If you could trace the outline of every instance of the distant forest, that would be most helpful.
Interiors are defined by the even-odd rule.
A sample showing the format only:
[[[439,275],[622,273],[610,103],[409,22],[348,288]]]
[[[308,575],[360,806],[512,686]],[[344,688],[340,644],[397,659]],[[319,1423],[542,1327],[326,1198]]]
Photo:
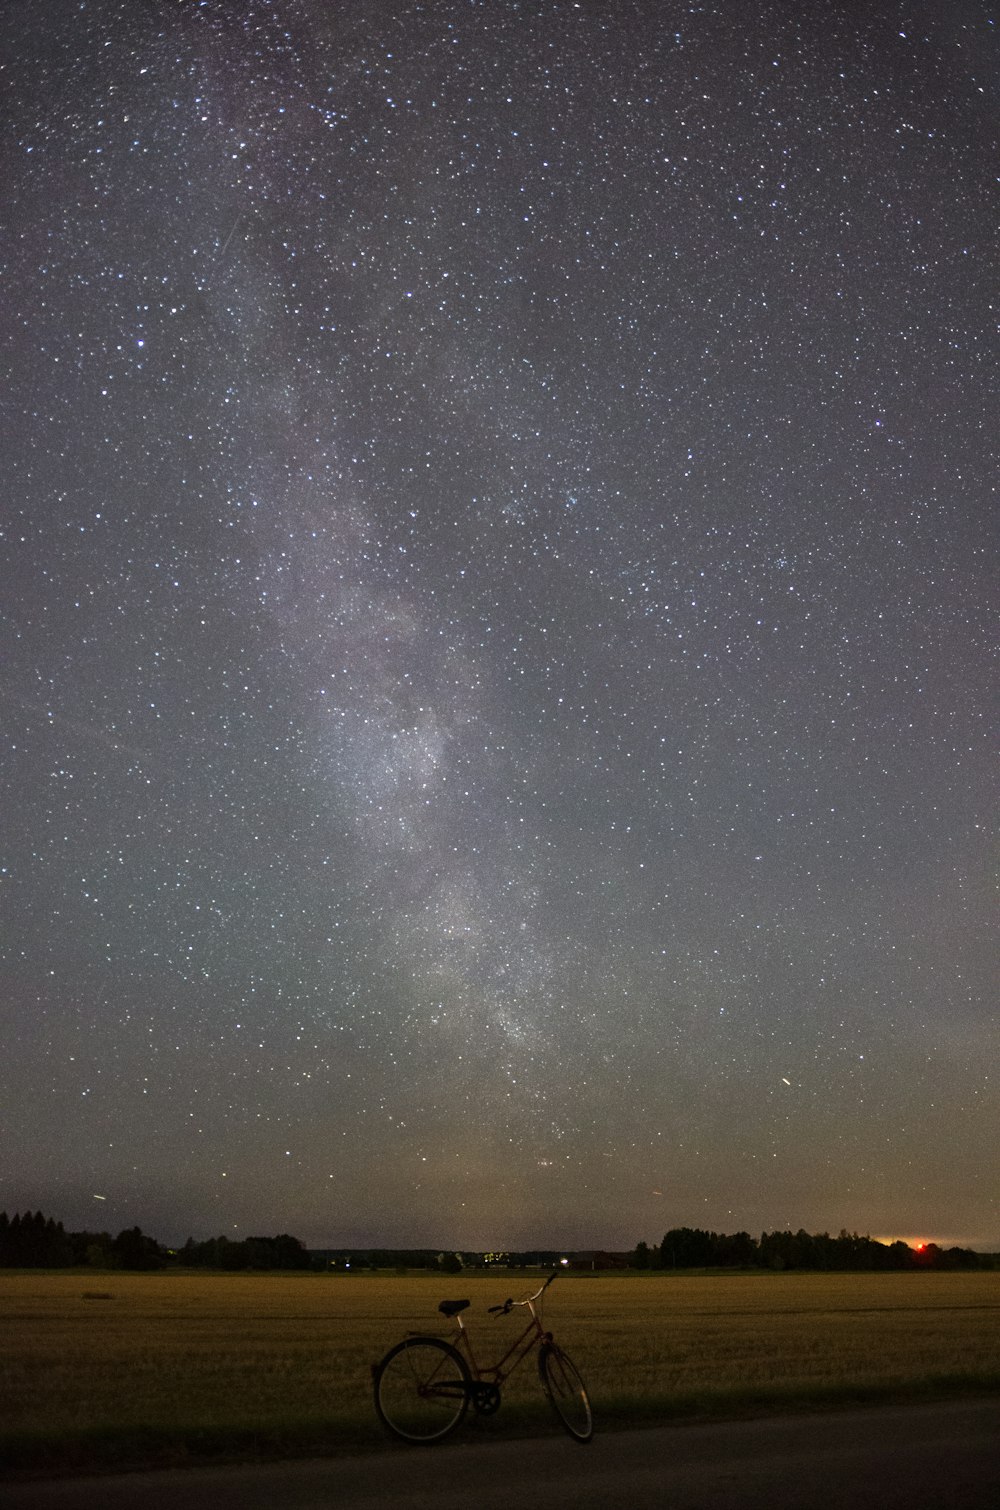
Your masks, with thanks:
[[[950,1270],[994,1267],[994,1255],[981,1254],[972,1249],[957,1247],[942,1248],[932,1242],[912,1248],[898,1240],[887,1245],[869,1237],[843,1231],[837,1236],[785,1230],[763,1233],[758,1241],[745,1232],[729,1235],[685,1227],[668,1231],[657,1248],[641,1242],[629,1256],[629,1267],[644,1269],[761,1268],[773,1270],[865,1271],[923,1269]]]
[[[520,1252],[439,1252],[429,1249],[307,1249],[300,1240],[288,1234],[234,1241],[224,1236],[197,1242],[191,1238],[179,1249],[166,1248],[136,1226],[113,1237],[106,1232],[67,1232],[61,1222],[31,1211],[11,1217],[0,1212],[0,1268],[54,1268],[87,1267],[141,1272],[180,1267],[226,1271],[335,1271],[373,1269],[424,1269],[454,1274],[469,1269],[565,1266],[575,1271],[668,1271],[686,1269],[868,1271],[991,1269],[1000,1265],[1000,1256],[958,1247],[942,1248],[932,1243],[913,1248],[900,1241],[888,1244],[844,1231],[837,1236],[780,1230],[753,1238],[745,1232],[729,1235],[684,1227],[668,1230],[658,1247],[641,1242],[630,1252],[535,1250]]]
[[[106,1232],[66,1232],[62,1224],[38,1212],[9,1217],[4,1211],[0,1215],[0,1267],[61,1268],[80,1266],[138,1271],[149,1271],[178,1266],[233,1270],[309,1270],[315,1265],[301,1241],[285,1233],[275,1237],[251,1237],[237,1243],[224,1236],[198,1243],[191,1239],[181,1249],[167,1249],[136,1226],[113,1237]]]

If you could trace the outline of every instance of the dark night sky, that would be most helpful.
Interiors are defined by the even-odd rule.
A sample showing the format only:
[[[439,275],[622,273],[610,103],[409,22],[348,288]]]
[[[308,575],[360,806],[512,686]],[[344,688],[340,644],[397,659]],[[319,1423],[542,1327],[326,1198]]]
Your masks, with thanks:
[[[47,0],[6,10],[3,161],[2,912],[0,1208],[41,1208],[76,1228],[139,1225],[163,1239],[290,1230],[308,1243],[630,1246],[682,1224],[756,1232],[783,1225],[1000,1244],[1000,1108],[991,883],[996,417],[996,31],[990,6],[969,2],[429,0]]]

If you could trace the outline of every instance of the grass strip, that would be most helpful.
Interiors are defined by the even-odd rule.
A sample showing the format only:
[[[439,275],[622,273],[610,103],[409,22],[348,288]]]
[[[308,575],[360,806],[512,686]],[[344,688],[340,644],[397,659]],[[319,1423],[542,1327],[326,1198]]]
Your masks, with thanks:
[[[0,1434],[0,1470],[15,1477],[134,1471],[199,1465],[362,1454],[394,1447],[406,1452],[367,1414],[348,1418],[203,1425],[95,1426],[56,1433],[37,1430]],[[661,1395],[619,1395],[593,1400],[596,1431],[609,1431],[889,1404],[916,1404],[1000,1394],[1000,1371],[928,1376],[924,1379],[795,1386],[701,1389]],[[454,1439],[510,1439],[558,1434],[559,1427],[540,1396],[534,1404],[521,1399],[505,1403],[496,1415],[481,1418],[471,1411]]]
[[[691,1390],[660,1397],[621,1396],[602,1401],[594,1411],[604,1429],[620,1429],[696,1421],[850,1408],[856,1406],[928,1403],[956,1398],[973,1398],[1000,1394],[1000,1371],[983,1373],[951,1374],[918,1379],[831,1383],[811,1385],[778,1385]]]

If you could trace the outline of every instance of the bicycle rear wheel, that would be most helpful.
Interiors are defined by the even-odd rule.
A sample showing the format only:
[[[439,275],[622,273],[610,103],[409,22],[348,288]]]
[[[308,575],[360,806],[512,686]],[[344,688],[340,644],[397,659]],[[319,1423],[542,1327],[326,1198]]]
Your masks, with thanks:
[[[539,1351],[539,1372],[542,1385],[553,1409],[564,1429],[581,1444],[589,1442],[593,1435],[593,1422],[590,1404],[585,1385],[579,1372],[565,1352],[554,1343],[547,1343]]]
[[[468,1409],[470,1374],[466,1362],[451,1345],[437,1338],[420,1336],[405,1339],[390,1350],[376,1367],[374,1375],[374,1398],[376,1411],[384,1424],[392,1433],[411,1444],[430,1444],[439,1442],[460,1424]]]

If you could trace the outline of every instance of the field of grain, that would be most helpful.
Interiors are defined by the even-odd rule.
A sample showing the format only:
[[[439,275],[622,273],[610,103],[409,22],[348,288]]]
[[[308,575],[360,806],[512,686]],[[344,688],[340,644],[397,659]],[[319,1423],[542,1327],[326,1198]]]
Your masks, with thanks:
[[[370,1401],[370,1365],[407,1330],[446,1331],[435,1308],[442,1296],[469,1296],[474,1306],[466,1316],[482,1362],[515,1336],[516,1316],[494,1321],[484,1307],[533,1287],[531,1275],[475,1276],[0,1273],[0,1460],[10,1464],[145,1460],[211,1451],[230,1453],[319,1451],[381,1443]],[[547,1294],[546,1322],[581,1367],[590,1387],[597,1425],[668,1419],[682,1413],[908,1395],[923,1391],[1000,1389],[1000,1273],[560,1277]],[[495,1431],[552,1429],[530,1360],[511,1383],[500,1414],[471,1428]]]

